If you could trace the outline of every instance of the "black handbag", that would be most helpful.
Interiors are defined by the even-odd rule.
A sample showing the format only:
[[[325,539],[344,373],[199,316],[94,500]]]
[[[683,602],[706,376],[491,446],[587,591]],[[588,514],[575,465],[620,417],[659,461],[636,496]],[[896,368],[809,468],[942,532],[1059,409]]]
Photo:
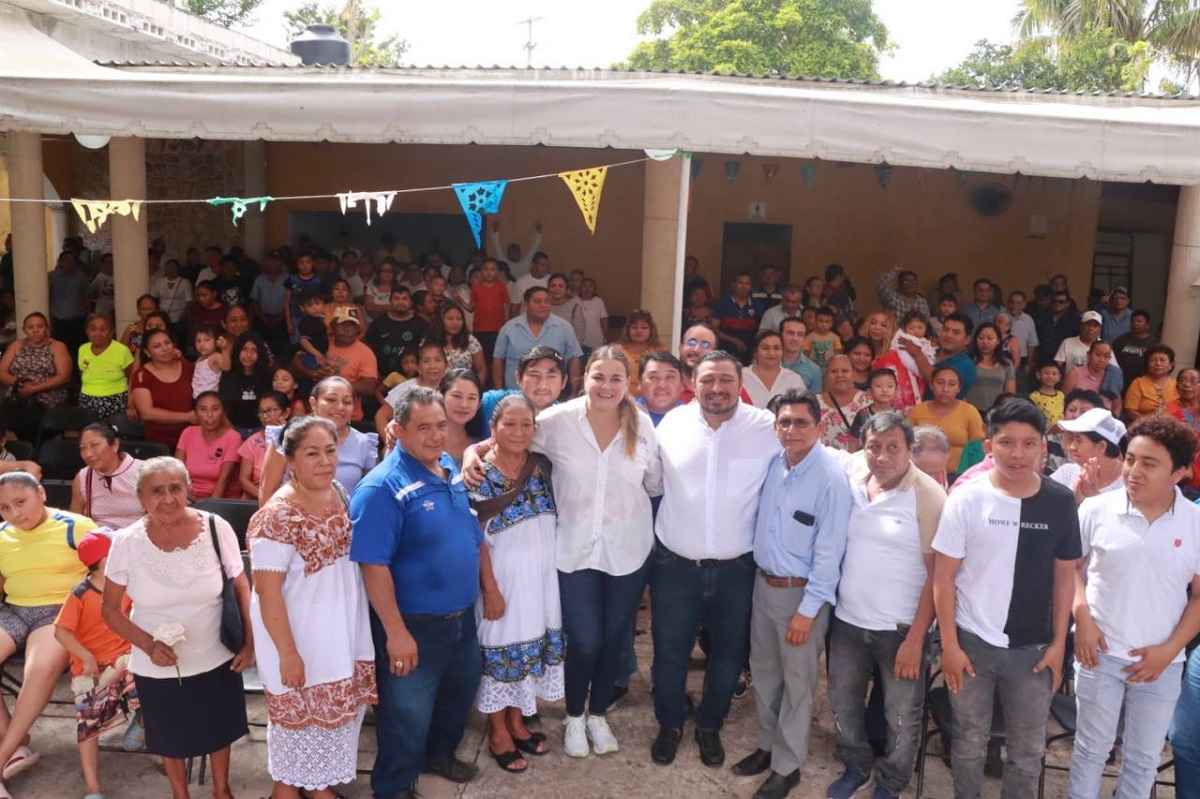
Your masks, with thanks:
[[[214,550],[217,555],[222,577],[220,636],[221,643],[235,655],[241,651],[245,644],[245,632],[243,619],[232,582],[225,569],[216,531],[214,514],[209,513],[208,518],[208,525]]]

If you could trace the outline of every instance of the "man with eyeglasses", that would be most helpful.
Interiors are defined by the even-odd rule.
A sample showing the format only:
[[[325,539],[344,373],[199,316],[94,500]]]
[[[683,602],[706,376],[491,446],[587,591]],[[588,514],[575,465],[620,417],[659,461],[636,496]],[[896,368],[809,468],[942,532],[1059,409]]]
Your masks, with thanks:
[[[674,761],[688,714],[685,687],[697,630],[702,624],[709,632],[710,647],[706,663],[703,695],[695,714],[695,735],[703,765],[715,768],[723,764],[725,755],[719,734],[731,705],[734,690],[747,659],[754,572],[752,549],[760,489],[768,466],[779,451],[771,413],[740,400],[742,367],[735,357],[722,351],[710,351],[697,361],[694,370],[696,401],[668,413],[657,428],[664,483],[663,497],[655,524],[656,542],[651,558],[650,579],[654,653],[653,674],[655,715],[661,728],[650,750],[654,762],[665,766]]]
[[[758,749],[732,767],[735,774],[746,777],[772,771],[755,795],[753,799],[782,799],[798,784],[807,753],[818,674],[818,662],[829,618],[828,606],[835,602],[841,562],[846,546],[847,524],[854,503],[842,465],[819,443],[823,428],[819,399],[813,392],[790,390],[772,400],[773,431],[780,446],[767,461],[753,537],[753,560],[758,572],[753,578],[750,668],[755,677],[755,695],[758,724]]]
[[[1069,294],[1064,290],[1055,290],[1051,296],[1049,312],[1037,317],[1037,336],[1040,344],[1037,349],[1038,367],[1053,360],[1064,340],[1079,334],[1081,322],[1080,314],[1072,308]]]
[[[685,404],[690,403],[696,396],[693,384],[693,371],[701,359],[710,352],[717,351],[717,335],[711,327],[703,324],[697,324],[687,329],[680,342],[678,356],[682,369],[682,384],[680,401]],[[744,403],[753,404],[749,395],[742,387],[739,397]]]
[[[822,391],[823,376],[820,367],[804,354],[804,342],[808,332],[806,323],[801,318],[784,318],[780,324],[780,331],[783,342],[783,355],[781,366],[797,374],[803,379],[808,390],[818,393]]]

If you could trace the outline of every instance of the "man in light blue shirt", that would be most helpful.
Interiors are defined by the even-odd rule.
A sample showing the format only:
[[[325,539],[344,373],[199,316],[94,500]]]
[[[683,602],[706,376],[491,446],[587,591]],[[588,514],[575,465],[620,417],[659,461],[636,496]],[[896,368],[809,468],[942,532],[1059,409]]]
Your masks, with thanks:
[[[754,674],[759,748],[732,768],[737,775],[754,775],[771,769],[771,774],[757,792],[754,799],[782,799],[798,784],[805,761],[818,675],[818,662],[829,620],[829,609],[835,602],[841,562],[846,546],[848,521],[854,503],[849,483],[839,462],[819,443],[822,431],[820,402],[814,393],[790,391],[772,400],[776,434],[783,450],[770,464],[761,492],[754,538],[754,560],[758,569],[752,605],[750,670]]]
[[[582,350],[570,323],[552,314],[548,289],[535,285],[524,292],[525,312],[506,322],[498,333],[492,365],[493,385],[510,389],[520,389],[517,371],[521,356],[536,346],[547,346],[559,352],[567,362],[572,390],[578,390],[580,383],[580,360]]]
[[[815,393],[820,393],[822,389],[822,375],[820,367],[803,353],[803,346],[808,330],[803,320],[798,317],[787,317],[780,322],[780,331],[783,342],[783,359],[781,366],[799,375],[804,381],[807,389]]]

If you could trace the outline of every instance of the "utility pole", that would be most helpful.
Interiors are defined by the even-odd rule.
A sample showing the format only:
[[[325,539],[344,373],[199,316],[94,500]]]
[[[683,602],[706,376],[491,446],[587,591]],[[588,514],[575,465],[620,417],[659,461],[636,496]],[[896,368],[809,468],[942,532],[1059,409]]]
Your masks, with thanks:
[[[515,24],[527,26],[527,38],[523,48],[526,52],[527,56],[527,67],[532,67],[532,54],[537,44],[533,39],[533,27],[534,23],[546,19],[543,17],[534,17],[531,15],[525,19],[519,21]]]

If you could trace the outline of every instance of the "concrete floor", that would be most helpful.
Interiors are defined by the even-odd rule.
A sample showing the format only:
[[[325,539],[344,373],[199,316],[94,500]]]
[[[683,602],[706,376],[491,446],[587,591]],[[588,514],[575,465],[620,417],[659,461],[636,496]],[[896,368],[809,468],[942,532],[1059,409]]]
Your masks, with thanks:
[[[458,755],[481,766],[480,778],[462,787],[431,776],[423,777],[418,788],[425,799],[629,799],[633,797],[684,797],[688,799],[751,798],[763,778],[738,778],[728,768],[756,747],[754,697],[735,701],[723,735],[728,760],[724,769],[710,769],[700,765],[690,725],[686,730],[676,762],[665,768],[651,762],[648,749],[657,731],[646,677],[651,657],[649,634],[637,637],[641,668],[630,693],[608,716],[623,749],[617,754],[573,760],[561,754],[562,703],[544,708],[542,728],[555,747],[550,754],[532,761],[527,773],[514,775],[502,772],[487,754],[484,720],[475,716]],[[41,762],[7,785],[16,799],[70,799],[84,796],[74,741],[73,709],[68,705],[52,705],[33,730],[33,746],[41,755]],[[137,799],[170,796],[166,780],[154,759],[144,755],[102,752],[101,768],[108,799]],[[810,756],[799,787],[790,795],[796,799],[821,799],[828,784],[841,773],[841,765],[835,761],[832,718],[822,684],[810,740]],[[237,799],[268,797],[272,786],[266,770],[265,729],[253,726],[250,736],[234,745],[231,781]],[[937,756],[930,756],[924,799],[950,799],[952,795],[948,768]],[[1047,770],[1045,797],[1065,797],[1065,772]],[[374,756],[374,728],[366,727],[362,736],[360,768],[369,769]],[[1070,743],[1059,743],[1048,752],[1048,763],[1065,767],[1070,757]],[[353,799],[365,799],[372,795],[365,775],[341,792]],[[265,708],[261,697],[247,697],[252,721],[265,721]],[[689,676],[689,690],[695,698],[699,696],[702,674],[697,668]],[[988,779],[984,799],[999,797],[999,780]],[[200,787],[193,782],[192,797],[211,796],[211,781]],[[1158,799],[1174,799],[1173,789],[1159,789]],[[55,698],[69,698],[65,680]],[[915,779],[904,797],[916,797]],[[119,744],[121,729],[106,736]]]

